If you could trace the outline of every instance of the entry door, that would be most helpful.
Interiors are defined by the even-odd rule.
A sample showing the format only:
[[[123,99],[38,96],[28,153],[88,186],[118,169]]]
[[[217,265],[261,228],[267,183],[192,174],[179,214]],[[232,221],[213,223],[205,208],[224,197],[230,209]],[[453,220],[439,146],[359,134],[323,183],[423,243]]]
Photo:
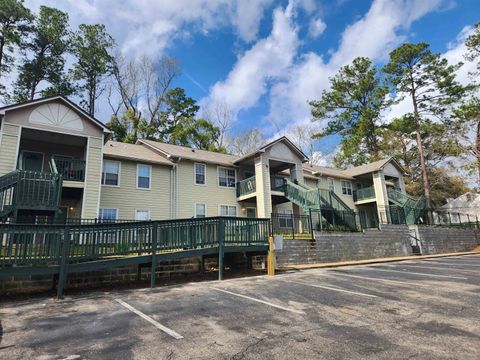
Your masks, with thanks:
[[[23,152],[22,162],[22,166],[23,170],[36,171],[42,171],[43,169],[43,154],[41,153],[34,152],[30,152],[24,151],[26,152]]]
[[[247,213],[247,218],[255,218],[256,216],[256,208],[248,207],[247,209],[246,207]]]

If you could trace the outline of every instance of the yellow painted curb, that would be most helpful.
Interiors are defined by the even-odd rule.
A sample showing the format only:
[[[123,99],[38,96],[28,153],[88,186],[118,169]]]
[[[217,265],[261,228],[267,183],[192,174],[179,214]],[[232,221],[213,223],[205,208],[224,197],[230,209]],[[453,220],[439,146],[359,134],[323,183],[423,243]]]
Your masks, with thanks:
[[[307,264],[286,266],[277,268],[280,270],[299,270],[320,268],[339,267],[346,266],[367,264],[384,263],[411,260],[424,259],[435,258],[456,256],[467,255],[476,255],[480,254],[480,251],[472,251],[468,252],[451,253],[441,254],[428,255],[416,256],[396,257],[392,258],[381,258],[361,260],[339,262]]]

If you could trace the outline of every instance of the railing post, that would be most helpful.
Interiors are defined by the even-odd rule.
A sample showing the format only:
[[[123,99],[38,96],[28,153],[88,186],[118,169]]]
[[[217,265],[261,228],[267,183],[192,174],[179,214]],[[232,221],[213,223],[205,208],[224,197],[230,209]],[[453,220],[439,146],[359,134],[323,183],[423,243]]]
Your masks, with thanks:
[[[57,287],[57,298],[63,298],[63,292],[67,276],[68,268],[67,270],[68,264],[69,249],[70,241],[70,234],[69,227],[65,226],[63,233],[63,240],[61,244],[61,259],[59,277]]]
[[[152,242],[151,269],[151,288],[154,288],[156,285],[156,276],[157,258],[157,254],[158,232],[158,224],[157,222],[153,222],[152,231]]]
[[[270,276],[274,276],[275,274],[275,264],[274,245],[274,241],[272,236],[269,236],[269,247],[267,263],[267,274]]]
[[[223,218],[219,218],[219,220],[217,224],[218,228],[217,227],[218,245],[218,280],[223,280],[224,274],[224,251],[225,229],[225,221]]]

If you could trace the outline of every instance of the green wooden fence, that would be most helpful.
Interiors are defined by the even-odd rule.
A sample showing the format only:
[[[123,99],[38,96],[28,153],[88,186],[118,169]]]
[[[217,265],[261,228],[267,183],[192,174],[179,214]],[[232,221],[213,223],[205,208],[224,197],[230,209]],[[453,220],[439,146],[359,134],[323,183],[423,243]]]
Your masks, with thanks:
[[[32,274],[59,273],[59,282],[57,293],[61,296],[67,273],[70,272],[92,270],[96,268],[112,267],[127,264],[152,263],[152,287],[155,282],[154,269],[159,258],[165,259],[218,253],[221,262],[225,251],[243,251],[266,250],[268,246],[268,238],[270,231],[270,219],[235,218],[229,217],[201,218],[155,221],[107,223],[80,225],[48,225],[0,224],[0,276],[9,276],[19,273],[28,275]],[[223,277],[223,267],[219,271],[219,278]]]

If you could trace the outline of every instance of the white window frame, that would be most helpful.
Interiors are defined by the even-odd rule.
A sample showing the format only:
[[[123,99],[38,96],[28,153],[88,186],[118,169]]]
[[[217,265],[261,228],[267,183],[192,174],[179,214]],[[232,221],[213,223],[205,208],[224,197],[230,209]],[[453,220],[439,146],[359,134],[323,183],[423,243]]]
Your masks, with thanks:
[[[341,184],[342,194],[344,195],[351,196],[353,195],[353,191],[352,182],[347,180],[341,180]],[[344,186],[344,184],[348,184],[348,186]],[[346,189],[346,190],[344,193],[344,189]],[[350,193],[348,193],[348,191],[349,189]]]
[[[232,189],[236,189],[237,177],[237,172],[235,168],[220,166],[218,166],[217,169],[217,186],[221,188]],[[220,169],[233,170],[234,172],[234,182],[233,186],[226,186],[220,185]]]
[[[207,208],[206,203],[204,203],[196,202],[194,205],[194,212],[195,218],[198,218],[197,207],[197,205],[203,205],[204,209],[204,211],[203,218],[207,217]]]
[[[201,186],[206,186],[207,184],[207,167],[205,163],[201,163],[195,162],[194,165],[194,185]],[[197,183],[197,177],[196,179],[197,171],[196,173],[197,167],[197,165],[199,165],[203,166],[204,170],[204,183]]]
[[[104,159],[102,163],[101,180],[101,184],[102,186],[113,187],[120,187],[121,169],[121,162],[116,160]],[[117,185],[105,184],[103,183],[104,177],[103,179],[104,170],[104,166],[105,162],[114,162],[118,164],[118,178]]]
[[[328,177],[327,180],[327,185],[329,190],[335,192],[335,179],[331,177]]]
[[[113,219],[106,219],[107,221],[110,220],[118,220],[119,209],[117,208],[99,208],[98,218],[102,223],[102,220],[104,220],[102,216],[103,212],[103,211],[107,210],[111,210],[115,211],[115,218]]]
[[[149,164],[137,163],[136,172],[136,189],[141,190],[151,190],[152,184],[152,165]],[[140,166],[145,166],[149,168],[149,187],[147,188],[137,186],[140,184],[138,183],[139,177],[139,170]]]
[[[135,220],[138,220],[140,219],[137,219],[137,214],[140,212],[144,212],[148,213],[148,219],[146,220],[140,220],[141,221],[146,221],[151,220],[151,213],[149,209],[135,209]]]
[[[219,204],[218,207],[218,216],[236,217],[238,217],[238,205],[224,204]],[[234,216],[230,215],[228,215],[228,208],[232,208],[233,206],[236,210],[235,209],[235,214]],[[227,215],[222,215],[221,212],[221,208],[222,206],[227,207]]]

